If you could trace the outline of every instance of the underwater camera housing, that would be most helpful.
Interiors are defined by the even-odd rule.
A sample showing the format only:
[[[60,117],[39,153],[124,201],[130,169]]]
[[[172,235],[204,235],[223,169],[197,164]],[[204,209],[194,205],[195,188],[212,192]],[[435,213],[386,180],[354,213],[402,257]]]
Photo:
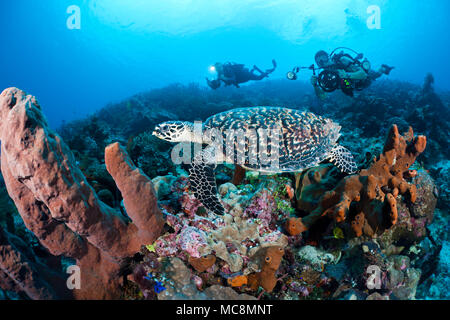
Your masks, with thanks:
[[[357,81],[350,79],[343,78],[339,77],[338,73],[334,71],[330,70],[324,70],[319,73],[318,80],[318,84],[323,91],[328,92],[332,92],[340,88],[345,95],[353,96],[353,90],[361,91],[366,88],[370,85],[370,80]]]
[[[318,84],[322,90],[326,92],[330,92],[334,91],[339,88],[339,87],[341,83],[341,79],[338,74],[337,72],[330,70],[324,70],[319,73],[317,81],[318,81]]]

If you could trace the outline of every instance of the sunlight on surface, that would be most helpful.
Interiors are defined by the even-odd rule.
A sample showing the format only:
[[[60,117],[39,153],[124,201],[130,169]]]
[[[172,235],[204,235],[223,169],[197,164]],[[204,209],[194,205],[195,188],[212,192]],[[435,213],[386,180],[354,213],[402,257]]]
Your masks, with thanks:
[[[101,22],[119,28],[124,28],[139,32],[157,32],[175,35],[189,35],[199,32],[213,30],[218,28],[237,27],[243,28],[262,27],[274,32],[285,39],[297,42],[305,42],[311,38],[322,39],[343,36],[350,30],[350,23],[357,23],[364,27],[367,16],[366,12],[368,5],[375,3],[382,4],[386,1],[346,0],[339,1],[329,0],[275,0],[262,2],[258,0],[218,0],[214,1],[206,0],[173,0],[157,1],[135,0],[131,2],[126,0],[111,0],[107,1],[91,0],[89,6],[93,13]]]

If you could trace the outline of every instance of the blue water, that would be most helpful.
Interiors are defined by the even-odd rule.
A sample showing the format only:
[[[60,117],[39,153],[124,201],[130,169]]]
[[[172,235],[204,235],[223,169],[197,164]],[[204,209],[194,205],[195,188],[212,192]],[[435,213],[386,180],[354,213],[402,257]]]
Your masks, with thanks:
[[[235,61],[251,65],[256,64],[263,69],[271,67],[271,58],[277,59],[278,68],[271,78],[281,78],[295,65],[308,65],[312,63],[314,54],[319,49],[331,50],[338,46],[347,46],[364,53],[376,68],[381,63],[397,66],[389,78],[421,83],[427,72],[432,72],[435,77],[437,89],[450,90],[449,31],[450,0],[419,1],[403,0],[339,0],[196,0],[132,0],[41,0],[0,2],[0,90],[13,85],[37,96],[51,125],[56,127],[63,120],[71,120],[93,112],[108,103],[124,99],[130,95],[174,82],[204,82],[204,77],[208,75],[208,66],[217,61]],[[70,15],[66,11],[70,5],[78,5],[81,13],[81,29],[69,30],[65,24]],[[366,11],[369,4],[380,7],[381,29],[368,29],[366,21],[369,16]],[[310,74],[301,74],[300,79],[307,80]]]

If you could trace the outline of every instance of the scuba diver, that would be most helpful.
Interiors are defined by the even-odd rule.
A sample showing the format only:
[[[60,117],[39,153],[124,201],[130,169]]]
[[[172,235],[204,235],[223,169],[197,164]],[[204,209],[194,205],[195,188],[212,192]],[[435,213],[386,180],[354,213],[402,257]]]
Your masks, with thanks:
[[[318,51],[315,56],[315,61],[318,67],[312,65],[306,68],[313,70],[313,74],[311,78],[311,83],[313,86],[316,94],[322,101],[325,97],[327,92],[331,92],[339,88],[341,89],[343,93],[350,96],[354,96],[354,90],[360,91],[370,86],[372,82],[384,74],[388,75],[394,67],[383,64],[378,71],[372,70],[370,62],[365,58],[363,60],[363,54],[355,52],[354,50],[344,47],[335,48],[330,54],[322,50]],[[291,80],[296,80],[296,74],[301,68],[297,67],[292,71],[288,72],[287,78]],[[338,53],[334,53],[339,49],[345,49],[351,51],[357,55],[354,57],[342,50]],[[316,69],[323,69],[317,76]]]
[[[250,70],[243,65],[245,64],[239,64],[228,62],[223,64],[218,62],[209,68],[212,72],[216,72],[217,78],[213,80],[206,78],[207,84],[214,90],[220,87],[222,81],[226,86],[233,85],[239,89],[239,84],[247,82],[253,80],[260,80],[267,77],[271,73],[276,69],[277,65],[275,60],[272,60],[273,68],[262,71],[255,64],[251,70]]]

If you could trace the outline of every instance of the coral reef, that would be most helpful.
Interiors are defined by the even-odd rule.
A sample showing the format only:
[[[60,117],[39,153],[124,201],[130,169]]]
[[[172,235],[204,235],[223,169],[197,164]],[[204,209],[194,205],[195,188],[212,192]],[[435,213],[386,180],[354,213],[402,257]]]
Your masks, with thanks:
[[[238,294],[231,288],[218,285],[212,285],[203,291],[199,291],[195,283],[191,278],[191,273],[189,270],[181,260],[177,258],[170,258],[170,259],[166,266],[162,272],[166,274],[167,282],[171,284],[168,289],[158,294],[158,299],[161,300],[254,300],[254,297],[246,294]]]
[[[288,242],[287,237],[278,230],[276,223],[279,219],[275,200],[268,201],[271,189],[280,183],[284,188],[283,179],[279,180],[266,179],[256,191],[251,192],[240,190],[232,184],[228,183],[219,186],[219,191],[223,196],[227,205],[231,208],[230,213],[221,217],[205,212],[201,216],[198,205],[192,206],[197,202],[183,185],[179,184],[180,190],[173,192],[183,204],[181,213],[173,214],[167,212],[167,223],[175,232],[163,234],[155,243],[155,250],[161,256],[176,256],[186,261],[196,261],[212,254],[217,258],[226,263],[221,269],[224,273],[231,274],[239,272],[249,273],[253,270],[246,268],[247,263],[260,246],[278,245],[285,247]]]
[[[81,289],[73,291],[75,298],[117,298],[121,296],[119,271],[121,260],[134,254],[145,243],[152,243],[160,233],[163,223],[162,215],[156,204],[156,199],[150,180],[134,167],[124,151],[116,145],[109,146],[106,153],[106,162],[111,174],[116,181],[125,198],[128,217],[102,203],[77,166],[73,155],[63,141],[48,126],[43,116],[39,105],[35,98],[15,88],[5,89],[0,98],[0,116],[3,122],[0,129],[1,149],[1,168],[7,189],[28,229],[36,235],[42,245],[54,255],[61,255],[75,259],[82,273]],[[16,278],[17,274],[8,269],[1,269],[14,281],[20,283],[21,279]],[[32,292],[30,288],[26,288],[26,292]],[[131,218],[132,224],[126,221]]]
[[[361,170],[358,174],[349,176],[340,181],[334,189],[325,193],[320,199],[317,207],[307,217],[289,219],[286,224],[286,228],[292,236],[308,229],[322,216],[329,216],[342,223],[347,217],[352,203],[356,203],[355,214],[351,223],[354,233],[358,236],[365,234],[372,236],[376,234],[381,234],[384,230],[397,223],[398,215],[396,197],[400,194],[408,197],[410,201],[414,203],[416,199],[416,186],[408,183],[403,177],[409,173],[410,166],[414,163],[417,156],[424,151],[427,139],[423,136],[414,137],[411,127],[404,137],[399,134],[397,126],[393,125],[389,132],[383,152],[378,158],[374,158],[370,168]]]
[[[448,299],[448,207],[450,196],[448,185],[449,95],[433,89],[434,80],[431,75],[425,79],[423,87],[396,81],[378,81],[351,99],[338,92],[331,93],[323,103],[317,101],[309,85],[298,82],[274,81],[260,82],[238,89],[228,88],[218,91],[206,90],[196,85],[173,85],[134,96],[122,102],[109,105],[85,119],[64,124],[58,131],[62,139],[48,128],[36,100],[15,89],[8,89],[1,98],[2,169],[11,202],[0,179],[0,299],[109,298],[142,299],[357,299],[378,300],[401,299]],[[351,149],[361,171],[348,177],[327,162],[297,174],[268,176],[229,165],[219,165],[216,171],[219,195],[226,212],[224,216],[218,217],[208,212],[190,191],[188,178],[182,167],[173,165],[170,160],[170,145],[149,134],[156,123],[175,119],[198,120],[228,109],[258,105],[282,105],[298,109],[306,109],[336,120],[343,127],[340,143]],[[67,265],[81,266],[82,290],[68,291],[65,283]],[[410,126],[426,137],[426,152],[417,157],[425,146],[425,139],[413,136],[411,131],[402,137],[395,126],[391,129],[387,141],[383,141],[384,132],[392,122],[403,132]],[[374,281],[369,266],[376,269],[379,281]]]
[[[158,294],[158,299],[167,296],[181,298],[176,292],[181,290],[187,299],[208,298],[208,294],[214,289],[214,295],[224,295],[235,299],[237,292],[257,292],[261,286],[267,294],[272,291],[277,281],[277,271],[283,256],[283,248],[288,245],[288,237],[279,230],[281,226],[279,220],[288,217],[284,207],[276,204],[286,200],[289,196],[279,190],[286,190],[287,180],[283,178],[264,177],[259,179],[259,186],[255,189],[250,185],[237,187],[230,183],[221,184],[219,190],[231,211],[223,216],[217,216],[197,206],[195,201],[186,185],[185,177],[181,174],[172,184],[170,196],[183,204],[181,208],[170,206],[175,202],[170,200],[164,205],[168,228],[166,233],[162,235],[148,248],[151,252],[144,253],[144,257],[155,254],[162,267],[156,269],[148,267],[148,262],[142,263],[147,273],[150,272],[162,282],[168,291]],[[174,263],[180,265],[186,274],[183,277],[183,290],[177,282],[170,282],[167,272],[163,271],[164,263],[168,258]],[[146,297],[154,297],[151,285],[140,277],[136,282]],[[155,179],[155,181],[166,181],[167,176]],[[135,274],[146,274],[139,271],[141,267],[137,267]],[[229,286],[223,289],[217,284]],[[186,281],[188,270],[190,275]],[[274,191],[272,196],[270,190]]]

